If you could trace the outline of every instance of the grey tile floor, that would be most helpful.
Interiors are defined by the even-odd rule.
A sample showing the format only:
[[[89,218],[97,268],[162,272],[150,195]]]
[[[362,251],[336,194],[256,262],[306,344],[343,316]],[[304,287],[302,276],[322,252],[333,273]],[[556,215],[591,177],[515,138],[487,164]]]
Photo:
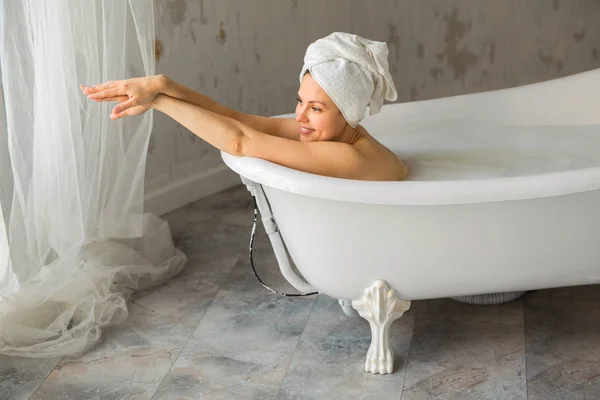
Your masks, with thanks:
[[[365,319],[345,317],[335,300],[323,295],[301,298],[278,297],[261,287],[250,270],[247,249],[252,219],[252,200],[242,185],[204,199],[167,215],[176,242],[190,258],[182,274],[156,289],[136,294],[131,300],[129,317],[124,324],[105,330],[101,343],[81,358],[34,360],[0,356],[0,399],[55,399],[280,399],[284,400],[337,399],[600,399],[600,285],[535,291],[513,302],[497,306],[471,306],[444,299],[413,302],[411,309],[392,325],[391,335],[396,358],[394,374],[383,376],[364,373],[363,363],[370,340],[370,329]],[[266,234],[259,228],[255,248],[255,261],[263,279],[277,289],[290,290],[279,274]]]

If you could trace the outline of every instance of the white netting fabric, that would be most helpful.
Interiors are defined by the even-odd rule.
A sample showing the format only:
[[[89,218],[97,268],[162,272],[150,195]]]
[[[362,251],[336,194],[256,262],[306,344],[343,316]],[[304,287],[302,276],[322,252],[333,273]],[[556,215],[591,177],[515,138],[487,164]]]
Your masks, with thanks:
[[[112,122],[109,117],[112,104],[89,101],[78,86],[154,74],[154,17],[152,3],[145,0],[20,0],[0,2],[0,64],[5,116],[0,123],[0,137],[5,136],[10,156],[10,172],[3,171],[0,178],[12,180],[12,198],[9,215],[0,217],[0,354],[34,357],[48,357],[80,354],[98,341],[102,327],[122,322],[127,316],[126,299],[133,291],[154,286],[179,273],[186,261],[186,256],[174,247],[168,223],[143,211],[144,180],[147,149],[152,127],[152,112]]]

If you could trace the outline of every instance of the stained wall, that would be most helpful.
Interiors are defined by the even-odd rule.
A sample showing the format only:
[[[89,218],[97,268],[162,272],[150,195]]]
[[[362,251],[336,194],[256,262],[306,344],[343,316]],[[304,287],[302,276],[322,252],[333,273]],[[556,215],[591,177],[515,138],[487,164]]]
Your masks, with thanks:
[[[508,0],[426,0],[325,0],[155,0],[156,36],[162,47],[156,70],[232,108],[248,113],[271,115],[293,112],[299,75],[305,49],[313,41],[334,31],[346,31],[388,43],[390,67],[399,93],[398,102],[413,101],[509,87],[550,79],[600,67],[600,0],[538,0],[530,1]],[[159,189],[206,171],[211,172],[222,163],[219,152],[168,118],[157,113],[148,162],[147,191]]]

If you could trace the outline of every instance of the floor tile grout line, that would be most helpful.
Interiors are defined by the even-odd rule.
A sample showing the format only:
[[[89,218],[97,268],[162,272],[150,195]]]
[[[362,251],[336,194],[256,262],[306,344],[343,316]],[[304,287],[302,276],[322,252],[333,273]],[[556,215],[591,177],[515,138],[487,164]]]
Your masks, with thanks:
[[[521,300],[522,308],[522,317],[523,337],[524,359],[524,371],[523,371],[525,383],[525,399],[529,399],[529,392],[528,394],[529,385],[527,377],[527,340],[525,320],[526,304],[526,299],[522,298]]]
[[[51,370],[49,372],[46,376],[35,389],[32,393],[28,398],[28,400],[30,400],[39,390],[52,373],[53,372],[55,371],[59,364],[63,361],[65,357],[61,357],[61,359],[56,363],[55,367]]]
[[[299,337],[296,345],[291,355],[283,377],[282,378],[277,389],[277,394],[280,390],[288,374],[289,370],[299,346],[305,333],[306,328],[314,310],[315,304],[318,297],[312,298],[312,303],[310,311],[306,319],[302,332]]]
[[[406,379],[407,374],[409,366],[410,357],[413,339],[414,337],[415,329],[417,325],[417,319],[419,315],[420,303],[419,301],[415,310],[415,317],[414,317],[412,329],[405,363],[405,368],[404,375],[402,381],[400,397],[397,400],[401,400],[404,395],[404,390]]]
[[[176,356],[168,370],[164,375],[160,382],[157,386],[154,392],[150,398],[150,400],[154,399],[154,398],[175,364],[178,360],[181,354],[189,342],[191,338],[197,330],[199,325],[206,315],[208,310],[213,303],[216,295],[219,291],[217,291],[214,296],[207,305],[206,309],[199,320],[194,329],[192,329],[190,334]]]
[[[213,304],[218,295],[224,289],[218,284],[217,290],[208,304],[204,312],[198,321],[196,325],[182,346],[179,352],[172,363],[168,371],[166,372],[161,381],[157,386],[150,400],[153,400],[164,382],[166,378],[172,370],[173,367],[178,360],[186,346],[187,346],[190,340],[194,335],[194,333],[198,330],[199,326],[206,315],[208,311]],[[238,253],[236,260],[232,265],[231,270],[225,274],[227,278],[230,275],[237,262],[242,257],[242,253]]]
[[[202,316],[184,343],[178,353],[168,370],[163,377],[161,381],[157,386],[155,390],[150,399],[150,400],[154,399],[160,388],[176,363],[181,355],[183,351],[196,331],[212,305],[214,301],[217,296],[224,288],[219,285]],[[239,252],[236,260],[233,264],[231,270],[224,275],[228,276],[232,273],[233,269],[237,263],[243,256],[244,252]]]

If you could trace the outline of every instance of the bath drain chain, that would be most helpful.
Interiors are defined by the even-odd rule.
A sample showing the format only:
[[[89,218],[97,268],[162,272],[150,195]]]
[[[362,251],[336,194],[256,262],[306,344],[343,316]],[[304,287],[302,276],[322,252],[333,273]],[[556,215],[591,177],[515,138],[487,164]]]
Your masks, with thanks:
[[[254,265],[253,258],[253,247],[255,234],[256,232],[258,216],[259,213],[256,199],[253,194],[254,208],[254,218],[250,241],[249,249],[249,253],[250,263],[254,274],[257,279],[263,287],[272,292],[278,295],[292,297],[297,297],[313,295],[317,294],[320,292],[300,293],[295,293],[297,294],[289,293],[285,293],[277,291],[273,289],[268,286],[262,281],[258,275]]]

